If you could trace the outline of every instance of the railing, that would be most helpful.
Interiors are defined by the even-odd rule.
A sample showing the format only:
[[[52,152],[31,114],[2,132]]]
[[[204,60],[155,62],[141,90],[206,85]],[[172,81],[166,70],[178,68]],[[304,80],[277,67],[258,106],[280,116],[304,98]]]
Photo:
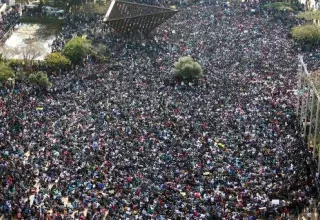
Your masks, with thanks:
[[[320,149],[319,151],[320,143],[320,132],[319,128],[320,128],[319,122],[320,104],[320,97],[314,83],[310,78],[310,74],[307,69],[307,67],[303,60],[303,56],[299,55],[298,78],[298,83],[296,92],[297,94],[297,99],[296,114],[303,132],[303,136],[307,142],[309,148],[311,148],[313,153],[313,159],[318,155],[318,173],[320,170]]]
[[[10,37],[13,32],[14,28],[12,26],[2,37],[0,40],[0,44],[6,43],[4,42]]]
[[[19,22],[19,17],[14,23],[12,27],[10,27],[10,29],[3,35],[4,36],[0,38],[0,44],[6,43],[4,42],[10,37],[13,32],[14,28]]]

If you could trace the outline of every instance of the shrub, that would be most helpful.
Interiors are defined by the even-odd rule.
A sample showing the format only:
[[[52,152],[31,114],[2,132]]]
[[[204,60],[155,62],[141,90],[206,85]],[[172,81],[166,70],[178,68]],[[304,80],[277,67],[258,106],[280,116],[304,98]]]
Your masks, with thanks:
[[[308,20],[320,20],[320,10],[315,10],[317,11],[310,11],[302,12],[297,15],[297,18]]]
[[[33,73],[29,75],[28,80],[30,84],[36,85],[40,87],[47,88],[52,86],[52,83],[50,82],[48,77],[46,73],[41,71],[40,71]]]
[[[76,37],[72,39],[68,41],[68,42],[65,46],[62,53],[65,56],[74,64],[82,64],[83,60],[92,50],[92,45],[91,41],[86,39],[82,37]]]
[[[55,53],[48,54],[45,58],[45,60],[47,64],[51,69],[55,71],[59,69],[59,68],[64,69],[69,68],[71,64],[71,61],[63,55],[62,54],[58,52],[53,52]]]
[[[94,61],[99,63],[103,63],[107,62],[109,57],[108,58],[108,53],[107,46],[103,44],[98,44],[94,46],[94,50],[91,51],[90,55]]]
[[[107,46],[103,44],[97,44],[96,46],[95,44],[94,50],[97,54],[101,56],[105,56],[107,52]]]
[[[176,78],[189,81],[192,80],[198,79],[202,77],[203,77],[203,71],[199,63],[195,61],[194,60],[192,57],[186,56],[188,57],[181,57],[178,62],[175,62],[174,65],[173,71],[175,75]]]
[[[18,71],[17,73],[16,71],[15,77],[16,81],[24,81],[27,77],[27,73],[26,72]]]
[[[14,76],[14,72],[8,64],[1,62],[0,65],[0,81],[6,81],[10,78],[12,78],[13,80]]]
[[[266,9],[270,9],[270,10],[272,9],[280,11],[294,11],[294,9],[292,8],[290,3],[288,2],[273,2],[271,3],[265,4],[263,7]]]
[[[9,59],[8,61],[10,66],[13,68],[22,67],[25,65],[24,61],[19,59]]]
[[[291,32],[293,38],[298,41],[305,43],[314,44],[320,41],[320,27],[317,25],[304,25],[302,26],[298,26],[293,28]]]
[[[104,4],[92,3],[84,3],[86,4],[82,4],[80,8],[76,11],[76,13],[80,13],[93,14],[103,14],[103,16],[106,12],[106,8],[108,8],[108,5]]]

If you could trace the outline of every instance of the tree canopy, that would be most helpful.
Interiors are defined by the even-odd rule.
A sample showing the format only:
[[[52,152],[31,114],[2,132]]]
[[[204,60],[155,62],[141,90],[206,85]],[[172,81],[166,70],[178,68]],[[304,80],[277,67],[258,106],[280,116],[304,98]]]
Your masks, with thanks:
[[[53,52],[55,53],[48,54],[45,58],[45,60],[47,64],[51,69],[55,71],[59,69],[59,68],[63,69],[67,68],[71,65],[71,61],[59,52]]]
[[[178,60],[179,61],[174,63],[173,71],[176,77],[176,78],[184,80],[191,80],[198,79],[202,77],[203,77],[203,71],[199,63],[195,61],[192,57],[188,56],[185,57],[182,57]]]
[[[73,64],[81,64],[83,60],[92,50],[92,45],[91,41],[85,38],[81,37],[76,37],[72,39],[68,41],[68,42],[65,46],[62,52],[62,54],[68,58]]]
[[[33,61],[40,56],[41,56],[42,52],[40,52],[44,50],[44,47],[38,44],[36,40],[37,39],[28,39],[28,41],[26,41],[26,46],[21,47],[20,50],[23,56],[23,59],[25,63],[28,63]]]
[[[263,7],[266,9],[274,9],[280,11],[294,11],[294,9],[293,9],[291,4],[288,2],[273,2],[271,3],[265,4]]]
[[[13,79],[14,77],[14,72],[8,64],[1,62],[0,63],[0,81],[6,81],[11,78]]]
[[[110,1],[106,2],[108,3],[101,3],[103,2],[95,3],[85,3],[78,7],[74,7],[74,10],[71,10],[76,13],[77,13],[94,14],[99,14],[104,15],[106,13],[106,9],[109,7]]]
[[[27,73],[22,71],[17,71],[15,75],[15,80],[18,81],[25,81],[25,80],[27,77]]]
[[[39,71],[38,72],[32,73],[29,75],[28,80],[30,84],[37,85],[37,86],[47,88],[52,86],[52,84],[49,80],[48,76],[45,72]]]
[[[61,8],[68,12],[69,11],[74,7],[78,7],[82,4],[82,0],[54,0],[53,4],[56,8],[57,7]]]
[[[313,44],[319,42],[320,38],[320,28],[318,25],[310,24],[311,25],[307,25],[297,26],[293,28],[292,29],[291,33],[293,38],[296,40],[301,42]]]

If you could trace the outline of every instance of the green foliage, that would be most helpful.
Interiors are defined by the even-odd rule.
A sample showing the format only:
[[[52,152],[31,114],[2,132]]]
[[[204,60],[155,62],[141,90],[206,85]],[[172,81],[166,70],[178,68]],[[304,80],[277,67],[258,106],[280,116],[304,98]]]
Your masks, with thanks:
[[[108,61],[108,57],[104,56],[101,56],[95,53],[94,53],[92,54],[91,55],[92,58],[95,62],[100,63],[106,63]]]
[[[15,4],[28,4],[28,0],[15,0]]]
[[[291,11],[289,12],[295,11],[292,7],[292,5],[288,2],[274,2],[266,4],[263,7],[266,9],[271,9],[269,10],[274,9],[280,11]]]
[[[25,72],[19,71],[17,72],[16,72],[15,76],[15,80],[18,81],[25,81],[27,77],[27,73]]]
[[[107,46],[103,44],[97,44],[96,46],[95,44],[94,50],[97,54],[101,56],[105,56],[107,52]]]
[[[88,54],[90,54],[92,50],[92,45],[91,41],[86,39],[82,37],[77,37],[68,41],[68,42],[65,46],[62,52],[62,54],[68,58],[73,64],[81,64],[83,60],[87,55]]]
[[[191,80],[198,79],[202,77],[203,77],[203,71],[199,63],[195,61],[194,60],[192,57],[186,56],[188,57],[181,57],[178,62],[175,62],[174,65],[173,71],[176,77],[176,78],[189,81]]]
[[[30,84],[36,85],[42,87],[47,88],[52,86],[52,84],[49,80],[48,76],[45,72],[39,71],[34,73],[33,73],[29,75],[28,80]]]
[[[39,5],[40,9],[41,8],[44,6],[45,2],[42,0],[40,0]]]
[[[314,44],[320,41],[320,27],[317,25],[310,24],[312,25],[310,25],[297,26],[293,28],[292,27],[291,33],[294,39],[301,42],[305,43]]]
[[[98,45],[94,45],[94,48],[90,54],[90,55],[94,61],[101,63],[103,63],[107,62],[109,57],[108,55],[109,55],[107,50],[107,46],[103,44],[96,44]]]
[[[80,7],[81,3],[82,5],[82,0],[54,0],[54,2],[53,6],[56,7],[61,8],[68,12],[71,10],[71,9]]]
[[[10,78],[12,78],[13,80],[14,76],[14,72],[8,64],[1,62],[0,65],[0,81],[6,81]]]
[[[48,54],[45,58],[45,60],[47,64],[51,69],[55,71],[59,69],[59,68],[64,69],[70,67],[71,63],[71,61],[63,55],[62,54],[58,52],[53,52],[55,53]]]
[[[95,14],[103,14],[103,16],[106,12],[106,10],[109,6],[109,1],[108,4],[102,3],[101,4],[95,3],[90,3],[82,4],[81,6],[74,10],[73,11],[77,13]]]
[[[19,59],[9,59],[8,62],[10,66],[10,67],[14,68],[19,67],[23,67],[25,64],[23,60]]]
[[[297,15],[297,18],[308,20],[320,20],[320,10],[315,10],[317,11],[310,11],[302,12]]]

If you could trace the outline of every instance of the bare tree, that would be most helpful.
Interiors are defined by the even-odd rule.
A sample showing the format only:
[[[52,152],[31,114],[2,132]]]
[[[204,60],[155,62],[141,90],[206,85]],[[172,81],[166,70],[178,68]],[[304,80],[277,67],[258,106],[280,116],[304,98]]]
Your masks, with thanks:
[[[16,52],[16,49],[12,47],[8,46],[5,46],[2,48],[1,55],[3,59],[8,59],[13,57]]]
[[[27,63],[31,62],[31,63],[37,58],[42,55],[42,54],[44,50],[43,46],[39,45],[36,41],[32,40],[27,40],[29,41],[25,46],[21,48],[21,53],[23,57],[24,62]]]

